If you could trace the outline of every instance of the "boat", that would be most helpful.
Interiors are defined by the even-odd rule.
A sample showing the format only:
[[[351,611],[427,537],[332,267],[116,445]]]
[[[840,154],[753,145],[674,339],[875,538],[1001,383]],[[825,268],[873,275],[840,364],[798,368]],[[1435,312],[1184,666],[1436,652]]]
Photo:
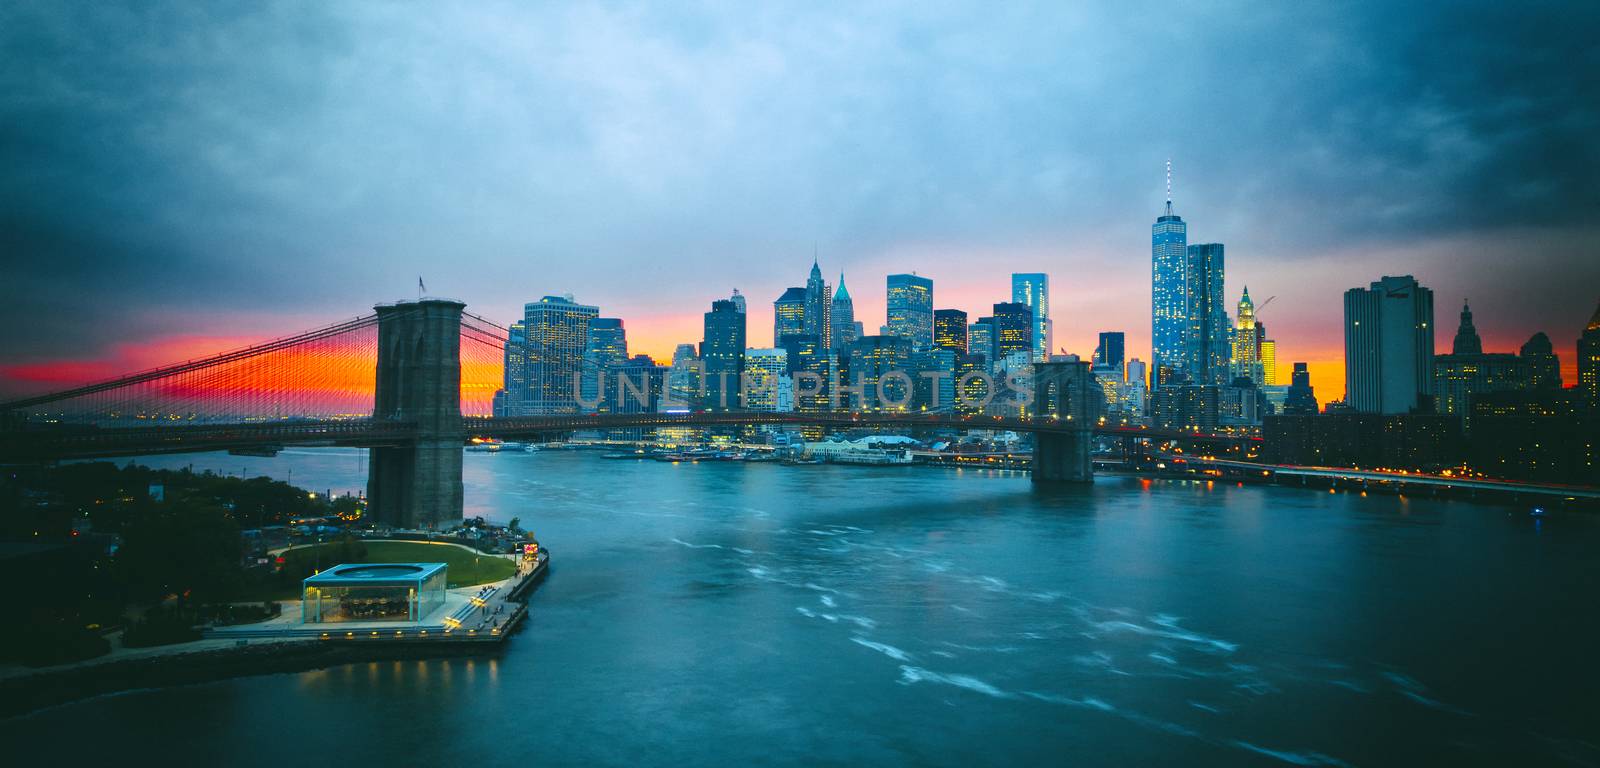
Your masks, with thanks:
[[[870,465],[874,466],[895,465],[910,465],[913,461],[910,451],[892,451],[872,450],[870,451],[843,451],[830,454],[826,459],[832,463],[856,465]]]

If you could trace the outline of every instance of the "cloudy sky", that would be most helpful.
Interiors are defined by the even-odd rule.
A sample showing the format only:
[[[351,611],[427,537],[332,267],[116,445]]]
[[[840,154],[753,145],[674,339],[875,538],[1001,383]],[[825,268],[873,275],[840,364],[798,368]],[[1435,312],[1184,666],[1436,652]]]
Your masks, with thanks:
[[[1008,296],[1010,271],[1049,272],[1058,346],[1087,355],[1099,330],[1126,330],[1130,354],[1149,358],[1149,225],[1162,206],[1164,161],[1173,159],[1175,207],[1190,223],[1190,242],[1225,242],[1230,302],[1248,284],[1280,348],[1280,361],[1311,360],[1322,400],[1342,393],[1341,291],[1388,274],[1413,274],[1436,292],[1442,349],[1462,299],[1471,299],[1487,348],[1510,352],[1536,330],[1548,331],[1570,370],[1575,336],[1600,300],[1600,150],[1600,52],[1596,3],[1119,3],[942,3],[362,4],[5,3],[0,18],[0,387],[15,389],[118,372],[356,316],[376,302],[414,296],[416,280],[504,324],[540,295],[567,293],[625,319],[634,350],[669,357],[673,343],[699,340],[699,314],[735,287],[751,298],[751,344],[769,344],[772,298],[803,279],[815,247],[831,280],[842,270],[869,330],[883,322],[884,274],[912,270],[934,278],[936,304],[981,313]]]

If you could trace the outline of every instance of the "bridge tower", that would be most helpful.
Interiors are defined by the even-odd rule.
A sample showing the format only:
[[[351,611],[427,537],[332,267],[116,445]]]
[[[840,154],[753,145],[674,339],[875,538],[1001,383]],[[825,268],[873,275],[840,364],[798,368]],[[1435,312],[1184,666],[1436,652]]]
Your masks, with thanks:
[[[414,426],[414,437],[402,445],[372,448],[367,486],[368,510],[378,523],[410,528],[433,528],[441,523],[453,524],[463,518],[462,452],[464,437],[460,404],[460,329],[464,304],[451,300],[426,299],[377,306],[378,334],[374,421],[405,422]]]
[[[1053,419],[1082,427],[1069,432],[1038,432],[1035,436],[1032,477],[1034,483],[1092,482],[1091,430],[1103,410],[1103,391],[1095,382],[1088,361],[1059,362],[1035,363],[1034,368],[1034,395],[1031,414],[1035,419]]]

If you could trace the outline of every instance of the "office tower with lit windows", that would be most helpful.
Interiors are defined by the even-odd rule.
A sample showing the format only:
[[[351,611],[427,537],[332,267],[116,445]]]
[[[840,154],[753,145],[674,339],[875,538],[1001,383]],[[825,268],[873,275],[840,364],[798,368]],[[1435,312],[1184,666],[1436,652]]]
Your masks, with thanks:
[[[1033,346],[1035,363],[1048,361],[1051,348],[1052,324],[1049,308],[1049,282],[1048,275],[1041,273],[1015,273],[1011,275],[1012,295],[1012,302],[1024,304],[1030,308],[1033,316]]]
[[[1258,320],[1257,327],[1259,342],[1259,351],[1262,369],[1262,380],[1264,386],[1279,386],[1280,382],[1276,360],[1276,342],[1266,335],[1265,325]]]
[[[799,287],[789,287],[774,303],[774,330],[773,334],[774,346],[779,346],[786,336],[806,333],[806,289]]]
[[[1004,360],[1014,353],[1022,351],[1034,352],[1033,334],[1036,326],[1033,321],[1032,310],[1027,305],[1016,302],[1007,302],[993,304],[994,337],[993,341],[996,360]]]
[[[1232,372],[1234,377],[1245,377],[1258,387],[1266,384],[1264,368],[1261,351],[1261,338],[1255,316],[1254,303],[1250,297],[1246,286],[1238,303],[1232,338]]]
[[[504,417],[525,415],[525,403],[527,394],[526,344],[525,321],[519,320],[510,325],[503,358],[503,388],[496,396],[494,406],[494,415]]]
[[[1225,262],[1223,245],[1219,243],[1188,245],[1185,265],[1187,292],[1186,338],[1189,381],[1194,384],[1220,386],[1230,382],[1231,340],[1230,325],[1226,311],[1224,293]]]
[[[600,412],[615,412],[617,403],[615,373],[618,367],[628,360],[627,343],[623,321],[618,318],[595,318],[590,321],[584,358],[581,383],[582,401],[590,409]]]
[[[1519,352],[1527,369],[1528,381],[1528,388],[1538,390],[1560,390],[1562,386],[1559,358],[1554,352],[1553,345],[1547,334],[1541,331],[1536,333],[1522,345]]]
[[[910,353],[906,371],[911,378],[913,386],[913,398],[910,406],[912,411],[948,413],[954,410],[955,398],[955,385],[959,358],[965,357],[965,352],[936,345],[933,349]]]
[[[986,366],[991,368],[996,361],[995,338],[995,317],[982,317],[967,327],[967,345],[969,355],[982,357]]]
[[[670,369],[657,363],[647,355],[640,354],[634,356],[619,366],[613,381],[615,394],[608,390],[615,412],[622,413],[653,413],[659,410]]]
[[[834,374],[837,356],[829,351],[816,337],[805,334],[796,334],[785,337],[781,346],[785,353],[788,376],[794,381],[794,410],[805,412],[821,412],[829,409],[830,377]]]
[[[1148,423],[1148,375],[1147,364],[1138,358],[1133,358],[1127,361],[1125,367],[1122,409],[1129,423],[1140,424]]]
[[[1436,413],[1455,416],[1465,422],[1471,417],[1473,400],[1479,396],[1493,392],[1520,390],[1527,387],[1529,379],[1527,359],[1508,353],[1485,353],[1480,338],[1475,329],[1470,308],[1464,304],[1450,354],[1436,355],[1434,362],[1433,385],[1434,404]]]
[[[1433,293],[1408,275],[1383,277],[1366,288],[1352,288],[1344,294],[1346,403],[1356,412],[1401,414],[1432,407],[1434,360]]]
[[[1188,311],[1186,267],[1187,255],[1187,227],[1182,218],[1173,213],[1171,189],[1171,165],[1169,161],[1167,168],[1167,197],[1165,211],[1152,226],[1152,387],[1157,388],[1166,381],[1187,374],[1188,368],[1186,343],[1188,323]]]
[[[887,333],[907,339],[915,350],[931,348],[933,344],[933,283],[931,279],[912,274],[893,274],[887,276],[887,322],[885,326]]]
[[[794,411],[792,380],[788,372],[787,350],[783,348],[754,348],[746,350],[743,383],[744,391],[744,408],[753,411],[784,412]]]
[[[840,407],[866,412],[909,411],[915,381],[909,381],[908,366],[913,350],[910,340],[898,335],[864,336],[852,345],[849,364],[850,386],[862,388],[859,392],[840,390]]]
[[[1098,343],[1093,356],[1093,367],[1116,369],[1120,378],[1125,356],[1125,334],[1121,332],[1100,332],[1098,338]]]
[[[968,315],[965,311],[954,309],[941,309],[934,312],[934,347],[954,350],[965,354],[968,350]]]
[[[831,322],[832,302],[832,288],[823,280],[819,266],[815,258],[805,286],[803,323],[804,333],[814,335],[825,344],[831,344],[833,339]]]
[[[582,391],[575,386],[576,374],[585,371],[584,359],[588,344],[589,323],[598,316],[598,307],[578,304],[569,296],[545,296],[539,301],[526,304],[524,317],[526,389],[522,413],[528,415],[578,414],[578,396]]]
[[[730,300],[717,300],[712,303],[712,310],[704,315],[704,330],[699,355],[704,370],[706,391],[703,401],[703,409],[710,411],[732,411],[741,409],[739,393],[740,377],[743,372],[746,335],[745,314],[738,311],[737,306]]]
[[[841,274],[837,292],[833,295],[830,319],[831,338],[829,347],[835,350],[848,349],[849,345],[859,336],[859,324],[855,322],[853,301],[845,285],[843,272]]]
[[[1600,307],[1597,308],[1577,341],[1578,388],[1591,409],[1600,409]]]
[[[663,396],[657,409],[662,412],[685,412],[698,407],[701,399],[701,365],[695,344],[677,344],[667,376]]]

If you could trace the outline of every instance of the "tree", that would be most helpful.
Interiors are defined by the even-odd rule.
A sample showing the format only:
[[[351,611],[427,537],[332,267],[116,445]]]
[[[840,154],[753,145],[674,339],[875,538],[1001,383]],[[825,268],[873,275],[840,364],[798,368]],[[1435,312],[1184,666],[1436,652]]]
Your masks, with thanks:
[[[118,556],[118,567],[136,598],[154,600],[173,595],[200,602],[227,596],[240,581],[242,548],[237,525],[216,503],[186,494],[163,502],[148,502],[137,509],[124,526],[122,547]]]

